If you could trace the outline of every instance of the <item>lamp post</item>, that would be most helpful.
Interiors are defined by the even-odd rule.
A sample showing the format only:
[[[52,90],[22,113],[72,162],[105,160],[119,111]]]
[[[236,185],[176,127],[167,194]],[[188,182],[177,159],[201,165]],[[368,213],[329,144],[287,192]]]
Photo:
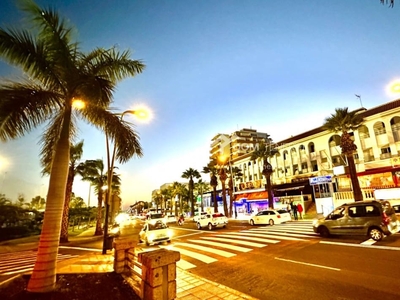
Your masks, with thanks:
[[[108,171],[107,174],[107,186],[105,202],[105,215],[104,228],[103,245],[102,254],[106,254],[107,252],[108,230],[109,222],[109,210],[110,204],[109,202],[111,198],[112,190],[112,181],[114,165],[115,161],[116,149],[116,145],[114,142],[114,147],[112,152],[112,156],[110,158],[110,151],[109,140],[107,132],[105,132],[106,142],[107,164]],[[144,119],[148,117],[148,113],[143,110],[125,110],[120,116],[120,120],[122,121],[125,114],[133,114],[137,115],[140,119]]]

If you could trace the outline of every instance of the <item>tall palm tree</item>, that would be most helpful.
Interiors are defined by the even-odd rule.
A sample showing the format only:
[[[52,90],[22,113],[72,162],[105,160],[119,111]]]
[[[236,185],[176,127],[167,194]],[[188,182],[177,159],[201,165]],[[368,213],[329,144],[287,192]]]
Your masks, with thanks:
[[[97,196],[98,203],[97,208],[96,228],[94,235],[103,235],[102,222],[102,214],[103,198],[105,198],[105,192],[104,187],[107,186],[107,172],[104,163],[102,159],[95,160],[86,160],[83,166],[82,175],[82,181],[89,181],[92,186],[94,187],[94,191]],[[120,176],[114,173],[113,176],[112,188],[116,186],[120,185]]]
[[[179,203],[179,213],[181,214],[184,212],[182,211],[183,205],[182,200],[184,195],[185,195],[187,190],[185,184],[184,184],[177,182],[173,182],[172,187],[172,196],[174,197],[178,196],[178,203],[175,203],[175,215],[179,215],[178,214],[177,204]]]
[[[70,147],[70,157],[68,174],[67,181],[65,198],[62,219],[60,238],[60,243],[64,243],[68,242],[69,217],[69,211],[74,179],[76,174],[81,174],[82,164],[78,164],[82,156],[83,152],[83,141],[76,144],[72,144]],[[51,166],[51,161],[42,161],[43,166],[42,175],[49,175],[50,170]],[[45,157],[48,159],[51,157]]]
[[[216,188],[218,185],[218,180],[216,174],[218,174],[218,171],[216,167],[216,161],[212,159],[206,167],[203,167],[203,171],[202,172],[206,174],[210,174],[210,185],[213,189],[213,195],[212,197],[213,201],[214,213],[217,213],[218,211],[218,206],[217,197]]]
[[[268,195],[268,203],[270,208],[273,209],[274,207],[274,202],[271,182],[272,166],[269,162],[268,159],[274,156],[278,151],[274,146],[271,139],[267,135],[266,141],[259,144],[251,154],[251,159],[255,161],[258,160],[263,160],[263,168],[262,173],[266,179],[266,188]]]
[[[116,48],[106,49],[98,48],[88,53],[83,53],[72,39],[73,28],[53,9],[40,8],[33,0],[20,1],[22,10],[30,19],[31,23],[28,29],[6,28],[0,28],[0,57],[11,65],[22,68],[25,79],[4,81],[0,85],[0,140],[5,141],[19,137],[45,122],[49,123],[43,136],[41,156],[43,161],[52,161],[50,174],[46,208],[36,262],[27,288],[28,292],[48,292],[55,289],[57,258],[70,155],[70,143],[77,133],[76,118],[81,118],[100,129],[106,131],[118,149],[116,158],[123,163],[136,154],[141,157],[142,153],[137,134],[129,125],[107,109],[112,102],[112,94],[118,82],[142,72],[144,65],[139,61],[130,59],[129,51],[119,52]],[[73,104],[76,99],[84,100],[86,104],[85,110],[73,110]]]
[[[325,119],[323,126],[324,129],[333,132],[337,133],[341,133],[340,147],[343,155],[344,154],[347,160],[352,187],[355,201],[362,201],[363,197],[357,175],[357,172],[354,159],[354,153],[356,152],[357,148],[349,132],[355,130],[362,125],[363,119],[356,111],[349,112],[347,107],[345,108],[336,108],[335,113]]]
[[[183,172],[183,173],[181,177],[187,179],[189,179],[189,200],[191,208],[191,216],[194,216],[194,204],[193,197],[194,183],[193,178],[199,179],[201,177],[200,173],[196,170],[192,168],[190,168]]]
[[[197,195],[201,197],[201,210],[204,211],[203,194],[205,192],[209,190],[210,190],[211,186],[206,182],[205,182],[201,179],[199,179],[197,183],[196,182],[194,187],[197,192]]]
[[[233,192],[234,194],[234,180],[239,177],[242,177],[243,175],[241,169],[235,166],[229,169],[229,177],[228,186],[229,190],[230,202],[229,216],[232,217],[233,215],[233,207],[234,197],[235,199]]]
[[[395,0],[381,0],[379,1],[383,4],[389,4],[389,7],[394,7]]]

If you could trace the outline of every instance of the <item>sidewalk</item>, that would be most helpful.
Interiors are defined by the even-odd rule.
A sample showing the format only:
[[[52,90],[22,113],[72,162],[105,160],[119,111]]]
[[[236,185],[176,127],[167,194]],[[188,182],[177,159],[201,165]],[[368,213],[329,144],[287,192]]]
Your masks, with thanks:
[[[177,296],[176,300],[195,300],[199,299],[215,300],[230,299],[228,300],[249,299],[258,300],[255,298],[220,284],[213,282],[181,269],[177,268]],[[114,256],[113,251],[109,251],[104,256],[100,253],[95,253],[57,262],[57,274],[76,273],[90,273],[113,272]],[[5,253],[35,249],[39,240],[39,236],[34,236],[0,243],[0,253]],[[76,240],[88,239],[99,239],[103,237],[94,237],[94,228],[92,227],[75,237],[69,238],[71,244]]]

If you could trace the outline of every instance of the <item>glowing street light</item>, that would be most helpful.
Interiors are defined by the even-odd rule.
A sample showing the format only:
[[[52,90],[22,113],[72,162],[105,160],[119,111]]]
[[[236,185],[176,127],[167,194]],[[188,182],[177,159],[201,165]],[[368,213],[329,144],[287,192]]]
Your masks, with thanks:
[[[400,93],[400,79],[396,79],[392,81],[386,86],[387,95],[388,94],[390,96],[398,96]]]

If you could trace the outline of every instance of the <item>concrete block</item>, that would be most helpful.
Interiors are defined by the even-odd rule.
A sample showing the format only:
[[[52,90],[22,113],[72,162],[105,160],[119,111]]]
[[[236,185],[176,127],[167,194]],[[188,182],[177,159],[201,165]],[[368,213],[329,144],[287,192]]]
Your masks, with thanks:
[[[159,300],[164,299],[163,295],[163,291],[162,286],[154,287],[152,287],[146,283],[145,282],[142,286],[142,299],[149,300]]]
[[[145,252],[140,253],[138,257],[139,262],[140,262],[150,268],[155,268],[165,266],[170,264],[174,264],[178,261],[180,260],[180,252],[175,251],[166,249],[161,249],[153,251]]]
[[[168,277],[168,282],[176,280],[176,264],[172,264],[168,265],[168,275],[167,279]]]

